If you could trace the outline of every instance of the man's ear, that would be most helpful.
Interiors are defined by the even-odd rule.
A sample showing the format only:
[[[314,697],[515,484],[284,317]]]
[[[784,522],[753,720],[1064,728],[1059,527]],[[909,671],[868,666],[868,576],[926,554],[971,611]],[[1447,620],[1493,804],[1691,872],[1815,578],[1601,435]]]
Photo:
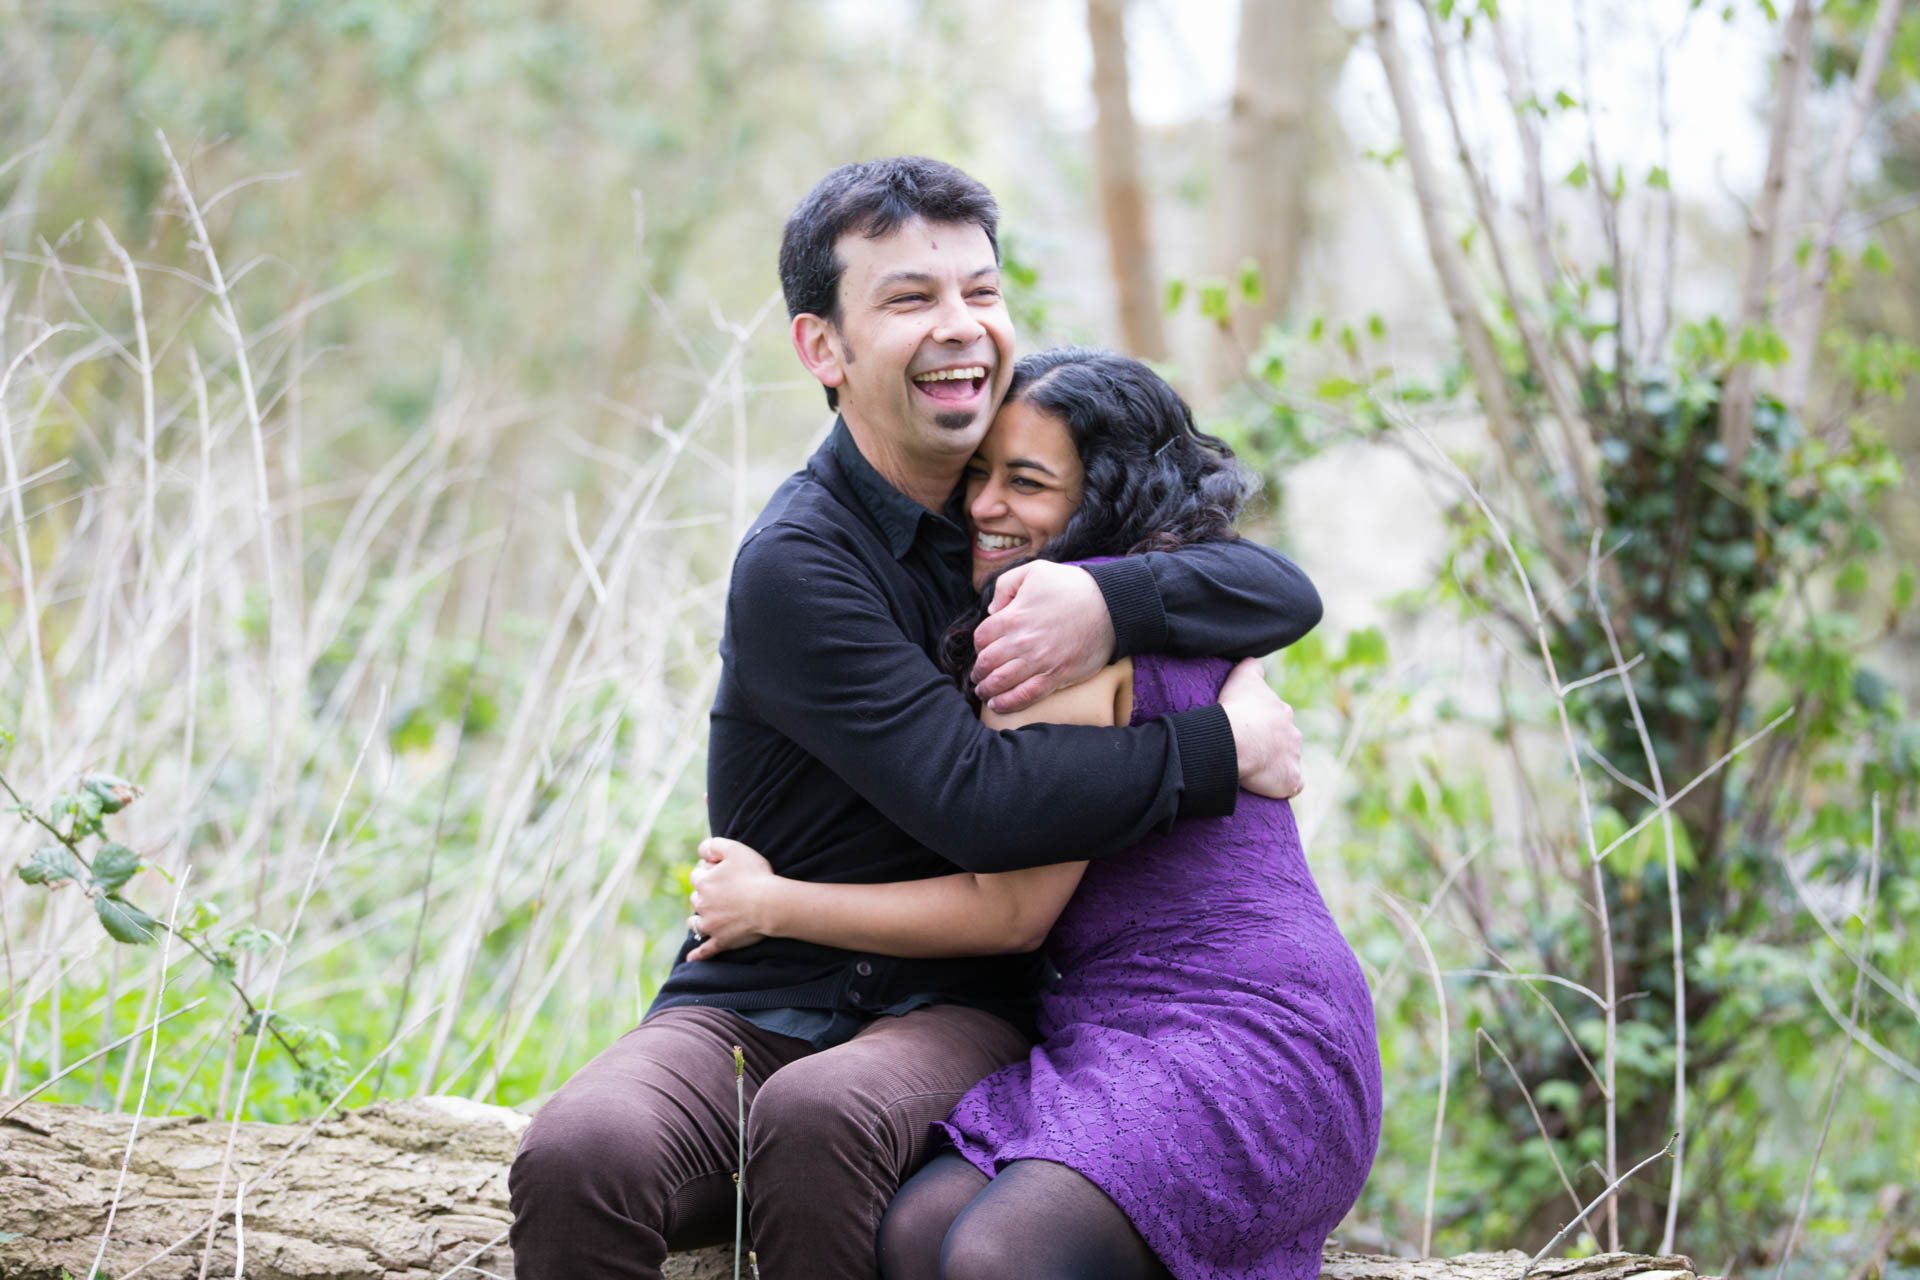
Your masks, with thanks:
[[[801,362],[823,387],[838,388],[846,381],[839,337],[832,323],[824,317],[809,313],[801,313],[793,318],[790,325],[790,337],[797,355]]]

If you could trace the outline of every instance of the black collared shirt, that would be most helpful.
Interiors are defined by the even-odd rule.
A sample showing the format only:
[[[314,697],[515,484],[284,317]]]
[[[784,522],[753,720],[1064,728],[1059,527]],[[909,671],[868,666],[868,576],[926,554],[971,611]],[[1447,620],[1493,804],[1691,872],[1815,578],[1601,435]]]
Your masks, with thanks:
[[[932,656],[952,620],[972,600],[968,544],[953,505],[945,515],[924,509],[888,484],[863,457],[842,422],[804,468],[781,485],[747,535],[732,570],[709,747],[708,788],[710,830],[759,849],[782,875],[822,882],[881,883],[971,871],[994,872],[1111,854],[1180,818],[1232,812],[1238,767],[1224,711],[1211,705],[1123,730],[1041,724],[1003,732],[986,728]],[[930,961],[863,955],[788,939],[773,939],[697,963],[685,962],[689,941],[653,1005],[706,1004],[743,1010],[815,1009],[860,1014],[935,999],[975,1005],[1024,1023],[1042,963],[1033,955]],[[1236,657],[1268,652],[1304,635],[1320,618],[1319,597],[1287,560],[1251,542],[1230,542],[1139,556],[1092,567],[1113,616],[1119,655],[1150,651]]]

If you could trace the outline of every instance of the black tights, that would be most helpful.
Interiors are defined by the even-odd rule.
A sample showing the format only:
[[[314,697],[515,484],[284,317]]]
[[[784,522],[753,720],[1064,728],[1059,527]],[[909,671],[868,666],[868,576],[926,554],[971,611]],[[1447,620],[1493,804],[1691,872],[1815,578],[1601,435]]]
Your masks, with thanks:
[[[903,1186],[886,1211],[878,1235],[879,1260],[885,1280],[1004,1280],[1012,1275],[1040,1280],[1170,1280],[1170,1276],[1117,1205],[1086,1178],[1063,1165],[1041,1160],[1015,1160],[991,1180],[955,1153],[941,1153]]]

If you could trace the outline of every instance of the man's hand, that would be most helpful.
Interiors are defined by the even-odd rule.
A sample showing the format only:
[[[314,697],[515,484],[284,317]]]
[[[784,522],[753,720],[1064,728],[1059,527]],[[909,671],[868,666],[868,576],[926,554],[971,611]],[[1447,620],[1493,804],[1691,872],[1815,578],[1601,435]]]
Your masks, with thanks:
[[[1293,709],[1269,688],[1257,660],[1247,659],[1235,665],[1217,699],[1233,728],[1241,788],[1273,799],[1290,799],[1305,788],[1301,754],[1303,739],[1294,722]]]
[[[979,624],[974,634],[977,657],[972,673],[978,696],[997,713],[1020,711],[1057,690],[1085,680],[1111,662],[1116,638],[1104,596],[1092,576],[1082,568],[1038,559],[1012,568],[998,578],[988,617]]]

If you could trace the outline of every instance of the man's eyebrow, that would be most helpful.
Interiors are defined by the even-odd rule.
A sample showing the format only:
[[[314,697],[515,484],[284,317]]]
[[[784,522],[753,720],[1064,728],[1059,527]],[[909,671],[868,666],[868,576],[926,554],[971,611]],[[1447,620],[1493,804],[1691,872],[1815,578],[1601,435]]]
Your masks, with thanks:
[[[909,270],[898,270],[880,277],[874,282],[873,289],[877,292],[906,284],[925,285],[937,283],[937,277],[931,273]],[[987,276],[999,275],[998,265],[986,265],[975,269],[964,277],[968,283]]]

